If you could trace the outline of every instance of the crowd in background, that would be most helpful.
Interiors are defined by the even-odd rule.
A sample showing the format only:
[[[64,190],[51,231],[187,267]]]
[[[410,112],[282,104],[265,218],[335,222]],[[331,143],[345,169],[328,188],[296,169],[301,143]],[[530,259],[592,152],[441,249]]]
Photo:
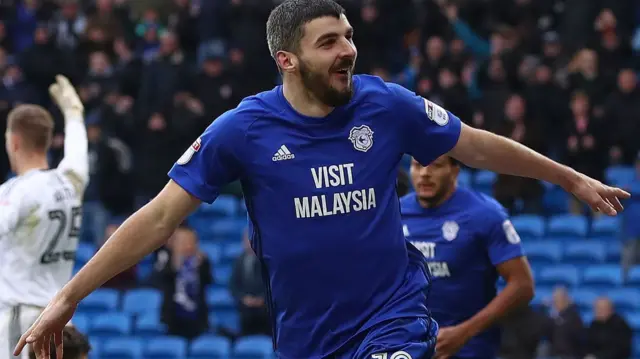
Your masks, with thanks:
[[[50,160],[54,163],[62,156],[63,132],[61,117],[48,98],[47,89],[59,72],[68,76],[78,88],[85,106],[91,158],[91,180],[85,196],[87,215],[85,239],[98,244],[114,230],[116,221],[153,197],[166,184],[168,169],[210,122],[248,95],[271,88],[280,78],[265,42],[265,22],[276,0],[0,0],[0,118],[19,103],[37,103],[51,109],[58,121]],[[640,131],[640,93],[637,88],[637,74],[640,67],[640,2],[625,0],[340,0],[355,31],[354,40],[359,51],[357,72],[374,74],[401,84],[457,114],[465,123],[512,138],[600,180],[606,167],[613,164],[633,164],[638,156]],[[514,347],[521,348],[553,329],[551,353],[559,357],[628,358],[630,332],[606,302],[596,304],[596,321],[577,342],[576,333],[582,333],[582,321],[577,327],[569,299],[561,289],[554,296],[553,321],[530,326]],[[176,281],[188,286],[210,284],[210,270],[196,270],[210,264],[205,256],[187,264],[196,271],[184,271],[170,258],[197,251],[197,242],[187,230],[156,256],[158,285],[173,299]],[[495,197],[512,212],[537,212],[540,208],[544,185],[534,180],[499,175],[494,191]],[[262,318],[263,301],[255,263],[248,248],[237,264],[234,294],[246,310],[246,318]],[[186,316],[175,317],[165,308],[163,318],[173,324],[173,330],[191,338],[207,324],[185,325]],[[0,179],[11,172],[4,152],[0,156]],[[534,323],[529,307],[512,320]],[[504,350],[523,331],[515,324]],[[266,332],[262,324],[256,325],[249,332]],[[230,186],[227,192],[241,195],[237,187]],[[5,121],[0,121],[0,131],[4,132]],[[618,352],[605,353],[605,347]]]

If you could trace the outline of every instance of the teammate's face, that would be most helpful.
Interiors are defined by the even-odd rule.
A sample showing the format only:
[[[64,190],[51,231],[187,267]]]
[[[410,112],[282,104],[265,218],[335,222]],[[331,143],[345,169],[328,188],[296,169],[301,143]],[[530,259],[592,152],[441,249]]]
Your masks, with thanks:
[[[422,166],[418,161],[412,159],[410,171],[412,183],[419,199],[431,205],[438,204],[452,189],[455,185],[459,171],[459,167],[453,164],[450,158],[446,155],[438,158],[427,166]]]
[[[357,55],[357,51],[352,38],[353,30],[344,15],[339,18],[329,17],[324,17],[313,20],[305,25],[303,38],[301,39],[298,69],[305,88],[326,105],[335,107],[347,104],[353,95],[353,72]]]

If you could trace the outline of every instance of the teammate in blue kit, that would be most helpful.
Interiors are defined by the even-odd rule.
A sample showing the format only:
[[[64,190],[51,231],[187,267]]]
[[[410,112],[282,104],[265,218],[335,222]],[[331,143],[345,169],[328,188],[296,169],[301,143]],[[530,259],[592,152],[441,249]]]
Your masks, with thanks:
[[[445,154],[426,166],[422,166],[417,160],[412,160],[410,170],[411,180],[415,191],[401,198],[404,236],[424,254],[432,275],[431,291],[435,294],[428,296],[427,306],[440,326],[437,343],[436,358],[444,358],[487,359],[496,357],[499,343],[499,332],[494,325],[504,315],[513,309],[526,304],[533,297],[534,285],[529,265],[523,254],[519,237],[501,205],[488,196],[457,186],[459,163]],[[508,282],[505,289],[496,297],[496,285],[499,274]]]
[[[626,192],[605,185],[550,160],[511,140],[463,125],[455,115],[405,89],[376,77],[352,75],[357,53],[353,40],[353,31],[341,7],[332,0],[285,0],[273,10],[267,23],[267,43],[283,78],[283,85],[243,100],[236,108],[218,117],[169,172],[170,181],[157,197],[129,218],[80,272],[60,291],[33,326],[21,337],[16,353],[28,342],[45,358],[50,338],[57,339],[79,301],[111,277],[134,264],[164,243],[177,226],[203,202],[214,202],[222,186],[237,179],[241,180],[250,220],[251,243],[264,268],[267,301],[273,323],[274,346],[280,359],[346,358],[351,359],[412,359],[432,357],[438,325],[431,319],[425,303],[430,278],[422,255],[403,236],[398,197],[395,188],[397,170],[402,155],[407,153],[426,165],[445,153],[471,166],[509,174],[539,178],[562,186],[593,207],[611,215],[622,209],[617,197],[629,197]]]

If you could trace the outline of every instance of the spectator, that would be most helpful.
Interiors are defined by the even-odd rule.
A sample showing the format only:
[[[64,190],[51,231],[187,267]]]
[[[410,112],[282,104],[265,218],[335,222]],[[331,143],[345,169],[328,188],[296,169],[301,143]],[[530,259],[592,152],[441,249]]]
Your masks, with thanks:
[[[181,227],[175,233],[169,248],[170,252],[165,265],[160,272],[164,296],[161,316],[162,320],[167,326],[169,334],[192,339],[205,332],[208,328],[208,309],[205,296],[206,288],[213,283],[210,260],[198,247],[198,239],[196,234],[191,228]]]
[[[594,305],[594,319],[587,331],[587,340],[586,355],[585,359],[625,359],[632,357],[632,340],[633,332],[625,320],[618,314],[614,310],[612,302],[607,297],[602,297],[597,299]]]
[[[504,359],[532,359],[536,358],[537,350],[539,346],[546,334],[545,329],[546,319],[544,315],[530,306],[524,306],[509,314],[502,322],[502,335],[500,353],[500,357]]]
[[[230,284],[230,288],[233,296],[238,304],[241,326],[241,335],[263,334],[267,335],[271,335],[271,326],[269,320],[265,299],[266,298],[265,287],[263,280],[261,263],[253,251],[246,230],[243,238],[244,252],[236,260],[234,265]]]
[[[550,309],[549,324],[547,331],[549,333],[550,349],[550,355],[561,359],[575,359],[582,358],[584,350],[584,334],[585,330],[577,307],[572,301],[565,287],[557,287],[553,293],[552,304]]]

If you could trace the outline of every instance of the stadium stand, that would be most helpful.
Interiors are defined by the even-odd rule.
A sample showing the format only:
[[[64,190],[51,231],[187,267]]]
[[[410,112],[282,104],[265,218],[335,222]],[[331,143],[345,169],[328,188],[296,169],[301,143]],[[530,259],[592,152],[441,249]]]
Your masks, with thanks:
[[[546,183],[514,182],[489,172],[463,169],[458,183],[497,197],[510,210],[534,271],[537,288],[532,307],[548,307],[555,286],[566,285],[587,326],[591,322],[594,301],[601,296],[609,297],[634,331],[633,358],[640,359],[640,258],[631,245],[640,235],[640,178],[636,163],[640,141],[640,96],[636,84],[640,46],[640,5],[625,1],[503,0],[452,2],[434,0],[342,1],[356,30],[360,73],[374,73],[413,90],[453,111],[469,124],[513,138],[608,183],[623,186],[635,194],[620,219],[593,216],[575,204],[562,189]],[[168,168],[210,121],[248,95],[271,87],[280,80],[265,43],[264,24],[270,8],[279,1],[209,0],[8,0],[0,2],[0,112],[4,117],[15,104],[31,102],[54,108],[44,94],[55,73],[65,73],[78,87],[86,106],[92,158],[91,183],[87,191],[82,241],[77,253],[76,271],[88,261],[102,243],[107,224],[117,222],[160,190],[165,183]],[[193,341],[169,335],[161,314],[162,292],[151,285],[156,257],[150,256],[135,267],[136,288],[98,290],[81,302],[72,323],[91,337],[91,358],[146,359],[253,359],[273,357],[269,336],[236,337],[242,323],[229,288],[233,262],[242,250],[241,237],[247,221],[246,207],[235,184],[211,205],[202,205],[188,221],[200,239],[200,250],[211,260],[214,283],[206,292],[210,329]],[[57,163],[61,154],[62,119],[54,109],[58,125],[50,162]],[[0,157],[0,179],[12,176],[4,153]],[[579,94],[585,94],[590,103],[586,114],[580,112]],[[524,108],[519,107],[516,97],[524,98]]]

